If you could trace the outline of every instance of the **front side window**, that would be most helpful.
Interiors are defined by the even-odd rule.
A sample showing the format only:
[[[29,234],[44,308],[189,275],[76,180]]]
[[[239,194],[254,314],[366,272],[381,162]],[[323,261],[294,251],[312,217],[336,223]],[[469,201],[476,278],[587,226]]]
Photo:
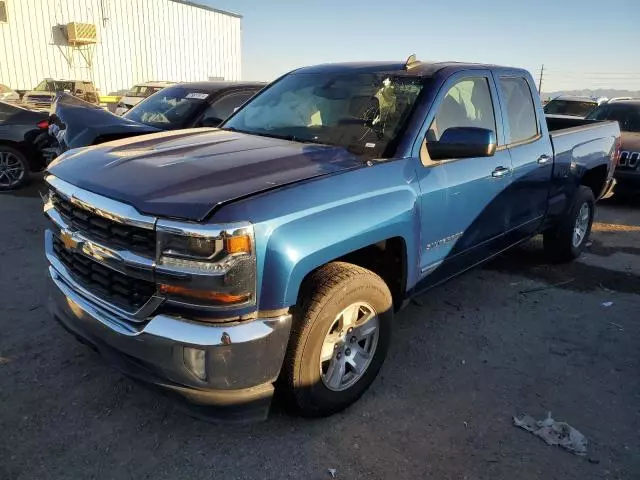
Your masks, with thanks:
[[[469,78],[456,83],[447,93],[441,103],[437,113],[428,130],[427,141],[438,141],[446,130],[453,127],[475,127],[487,129],[496,132],[496,125],[492,99],[488,82],[486,78]]]
[[[124,118],[166,130],[183,128],[191,118],[205,108],[210,94],[201,90],[180,86],[166,88],[148,97],[123,115]]]
[[[640,103],[633,105],[612,103],[614,104],[606,104],[599,107],[588,115],[586,119],[595,120],[607,120],[618,121],[621,130],[627,132],[640,132]]]
[[[499,82],[505,99],[508,121],[510,132],[510,144],[521,142],[535,138],[539,132],[534,103],[530,87],[525,78],[521,77],[501,77]]]
[[[358,155],[369,157],[388,157],[393,155],[396,142],[408,121],[427,80],[399,73],[294,73],[288,75],[269,87],[248,103],[222,127],[247,133],[297,141],[341,146]]]

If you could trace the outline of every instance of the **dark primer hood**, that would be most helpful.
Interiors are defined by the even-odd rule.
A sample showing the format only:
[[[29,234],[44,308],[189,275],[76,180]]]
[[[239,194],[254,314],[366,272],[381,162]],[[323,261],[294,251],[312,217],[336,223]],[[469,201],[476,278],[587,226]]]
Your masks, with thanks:
[[[202,221],[218,206],[233,200],[296,182],[365,166],[363,160],[340,147],[295,142],[210,128],[194,128],[124,139],[63,154],[48,167],[50,173],[80,188],[132,205],[142,213],[165,217]]]
[[[56,124],[61,129],[65,130],[64,140],[60,146],[63,151],[70,149],[93,145],[99,138],[106,139],[110,137],[119,138],[157,132],[161,130],[156,128],[117,116],[105,109],[65,93],[58,93],[51,109],[51,122]]]

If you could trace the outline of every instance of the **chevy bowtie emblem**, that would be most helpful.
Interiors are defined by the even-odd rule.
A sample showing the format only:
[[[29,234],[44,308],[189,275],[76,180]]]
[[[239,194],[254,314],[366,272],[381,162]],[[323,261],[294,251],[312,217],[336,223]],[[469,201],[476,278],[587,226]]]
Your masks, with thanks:
[[[60,237],[62,242],[64,246],[67,250],[73,250],[77,247],[79,242],[75,239],[74,240],[73,235],[70,231],[62,230],[60,234]]]

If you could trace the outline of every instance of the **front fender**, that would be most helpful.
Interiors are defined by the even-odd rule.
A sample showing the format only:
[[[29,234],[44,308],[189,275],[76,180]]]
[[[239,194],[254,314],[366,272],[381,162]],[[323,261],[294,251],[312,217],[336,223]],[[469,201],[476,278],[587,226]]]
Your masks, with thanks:
[[[254,217],[259,260],[258,293],[260,310],[275,310],[296,304],[300,286],[305,277],[316,268],[359,249],[393,237],[403,238],[407,251],[407,288],[411,287],[417,276],[420,227],[417,186],[415,172],[407,161],[399,160],[291,187],[273,194],[266,199],[257,197],[244,210],[259,215],[261,211],[268,211],[271,218],[263,221]]]

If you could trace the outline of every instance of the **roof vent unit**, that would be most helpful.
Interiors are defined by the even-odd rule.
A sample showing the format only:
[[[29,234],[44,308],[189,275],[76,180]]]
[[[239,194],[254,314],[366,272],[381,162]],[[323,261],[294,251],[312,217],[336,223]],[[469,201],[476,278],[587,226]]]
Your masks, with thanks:
[[[97,37],[96,26],[93,24],[89,24],[72,22],[66,25],[66,32],[69,45],[75,47],[96,44],[97,42]]]

